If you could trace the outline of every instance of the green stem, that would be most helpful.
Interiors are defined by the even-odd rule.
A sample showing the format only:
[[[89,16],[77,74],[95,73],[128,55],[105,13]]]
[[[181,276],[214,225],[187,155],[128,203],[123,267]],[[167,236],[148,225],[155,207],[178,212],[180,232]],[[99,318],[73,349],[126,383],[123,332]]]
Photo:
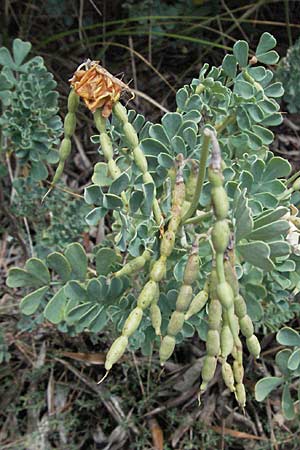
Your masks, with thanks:
[[[227,126],[235,121],[236,117],[235,115],[231,115],[231,116],[226,117],[223,121],[216,123],[214,127],[217,133],[221,133]]]
[[[194,195],[189,208],[185,214],[182,219],[182,223],[183,223],[192,216],[195,212],[197,208],[202,190],[205,178],[206,170],[206,165],[209,152],[209,144],[211,139],[211,135],[212,134],[205,132],[209,130],[204,129],[203,134],[203,141],[201,154],[199,164],[199,170],[198,174],[196,187]]]
[[[201,222],[212,215],[212,212],[210,211],[208,212],[204,212],[200,215],[192,217],[186,220],[184,224],[186,225],[189,224],[197,224]]]
[[[295,181],[300,175],[300,170],[296,172],[296,173],[286,180],[286,185],[287,185]]]

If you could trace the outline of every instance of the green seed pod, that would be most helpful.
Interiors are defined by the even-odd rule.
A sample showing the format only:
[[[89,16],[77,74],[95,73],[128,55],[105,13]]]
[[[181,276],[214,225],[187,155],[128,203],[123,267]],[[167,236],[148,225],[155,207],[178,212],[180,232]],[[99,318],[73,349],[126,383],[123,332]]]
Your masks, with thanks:
[[[242,333],[246,338],[250,338],[253,334],[254,332],[254,328],[251,320],[249,316],[247,315],[246,315],[239,320],[240,328]]]
[[[221,304],[219,300],[212,300],[209,305],[208,316],[208,324],[210,329],[215,330],[219,330],[222,318],[222,308]]]
[[[148,165],[147,160],[143,152],[140,147],[141,146],[136,146],[138,147],[133,148],[133,152],[134,158],[136,164],[143,174],[148,172]],[[152,178],[152,181],[154,184],[153,180]]]
[[[71,152],[71,142],[70,138],[65,137],[62,141],[60,145],[59,151],[59,155],[60,161],[64,161],[63,162],[67,159]]]
[[[212,241],[214,249],[216,253],[223,254],[226,250],[229,242],[230,232],[227,220],[225,219],[223,220],[218,220],[214,225],[212,231]]]
[[[151,280],[158,282],[162,280],[165,276],[166,272],[166,258],[165,256],[161,256],[154,264],[151,270],[150,275]]]
[[[198,254],[191,254],[189,257],[185,268],[183,280],[184,284],[188,285],[192,285],[196,280],[198,276],[199,270],[199,258]]]
[[[105,368],[108,372],[116,362],[121,358],[125,351],[128,344],[128,338],[122,335],[116,339],[110,348],[106,356],[105,367]]]
[[[217,294],[220,301],[223,307],[226,309],[230,308],[234,303],[234,298],[232,289],[230,285],[226,282],[223,282],[217,285]]]
[[[242,383],[244,375],[244,369],[242,364],[240,364],[236,359],[233,363],[233,370],[234,378],[237,384],[238,384]]]
[[[233,291],[234,295],[234,297],[237,297],[239,294],[239,285],[236,273],[235,274],[235,270],[232,266],[229,260],[225,260],[224,263],[224,269],[226,281],[229,283]]]
[[[207,384],[214,376],[216,368],[217,362],[217,358],[213,356],[209,356],[207,355],[204,360],[204,362],[201,373],[202,378],[203,382]]]
[[[223,362],[222,365],[222,376],[225,384],[229,389],[232,392],[236,391],[235,390],[234,381],[234,377],[232,369],[229,363],[225,362]]]
[[[191,299],[192,299],[193,291],[192,287],[189,285],[184,285],[186,284],[182,285],[179,291],[178,296],[176,302],[176,310],[180,312],[185,312],[188,307],[189,307]]]
[[[159,306],[155,303],[150,305],[150,314],[151,322],[157,336],[160,336],[161,334],[161,325],[162,319],[161,312]]]
[[[107,133],[101,133],[100,136],[100,143],[102,151],[104,156],[108,161],[113,158],[113,147],[110,139]]]
[[[239,325],[239,321],[237,317],[234,312],[234,307],[232,306],[226,310],[228,323],[235,343],[236,343],[236,345],[240,342],[239,335],[240,329]]]
[[[228,359],[226,358],[231,354],[233,350],[234,342],[232,334],[229,325],[225,324],[222,326],[220,338],[221,350],[221,354],[224,359]]]
[[[64,169],[64,162],[62,161],[60,161],[56,169],[52,182],[52,184],[56,184],[59,180],[60,179]]]
[[[151,304],[152,300],[158,296],[159,294],[158,295],[159,290],[158,285],[155,281],[151,280],[149,280],[145,285],[142,290],[138,298],[137,302],[137,306],[143,310],[147,308]]]
[[[246,315],[247,313],[247,307],[245,301],[241,295],[238,295],[234,300],[234,305],[235,313],[239,319],[240,319]]]
[[[118,178],[121,174],[121,172],[116,163],[113,159],[109,159],[111,160],[108,160],[108,169],[110,176],[114,179]]]
[[[118,271],[114,273],[114,276],[117,277],[131,275],[144,267],[145,263],[149,260],[151,255],[149,251],[145,250],[142,255],[135,258],[127,263]]]
[[[70,137],[74,134],[76,126],[76,116],[74,113],[68,112],[66,116],[65,115],[64,125],[64,129],[65,137]]]
[[[176,181],[174,188],[172,201],[173,205],[176,205],[181,206],[183,203],[185,199],[185,186],[182,180],[178,182]]]
[[[160,359],[160,363],[163,364],[169,359],[173,352],[175,347],[175,342],[176,344],[175,338],[172,336],[167,335],[167,336],[164,337],[161,343],[159,353]]]
[[[242,408],[244,408],[246,404],[246,394],[244,385],[242,383],[238,383],[235,388],[236,389],[235,392],[236,399],[239,404]]]
[[[184,323],[184,313],[176,311],[174,311],[171,316],[168,326],[167,331],[168,335],[175,336],[177,335],[182,328]]]
[[[161,241],[160,251],[162,256],[165,256],[166,258],[170,256],[173,250],[175,241],[175,233],[171,231],[167,230],[164,234]]]
[[[143,314],[143,310],[141,308],[137,307],[131,311],[131,312],[125,322],[124,327],[123,325],[122,335],[129,337],[130,336],[136,331],[139,326],[142,319]]]
[[[176,233],[180,224],[181,218],[181,208],[179,207],[175,208],[172,208],[172,210],[177,210],[175,215],[174,211],[173,213],[174,215],[172,216],[168,225],[168,231],[171,233]]]
[[[113,111],[119,121],[123,123],[127,123],[128,121],[128,119],[126,109],[119,101],[115,103],[113,107]]]
[[[255,358],[259,358],[261,350],[261,348],[258,340],[256,336],[253,334],[252,336],[246,339],[246,341],[247,347],[249,351]]]
[[[229,208],[229,204],[227,194],[225,190],[222,186],[218,187],[213,187],[211,191],[211,196],[214,209],[215,217],[219,220],[225,219],[228,215]]]
[[[219,187],[223,186],[224,180],[223,174],[219,171],[221,170],[214,170],[213,168],[209,167],[208,170],[208,178],[213,187]]]
[[[208,298],[208,294],[207,292],[203,290],[204,291],[199,292],[193,299],[186,314],[185,315],[185,320],[187,320],[192,316],[196,314],[201,311],[207,302]],[[176,306],[177,308],[177,304],[176,302]]]
[[[79,105],[80,99],[80,98],[72,88],[71,90],[68,97],[68,102],[67,107],[69,112],[74,113],[77,111]]]
[[[206,349],[208,356],[218,356],[220,349],[220,336],[218,331],[213,329],[209,329],[211,330],[208,330],[206,344]]]
[[[126,138],[130,147],[133,148],[137,147],[139,144],[139,143],[136,131],[135,130],[131,123],[127,122],[127,123],[123,125],[123,130]]]

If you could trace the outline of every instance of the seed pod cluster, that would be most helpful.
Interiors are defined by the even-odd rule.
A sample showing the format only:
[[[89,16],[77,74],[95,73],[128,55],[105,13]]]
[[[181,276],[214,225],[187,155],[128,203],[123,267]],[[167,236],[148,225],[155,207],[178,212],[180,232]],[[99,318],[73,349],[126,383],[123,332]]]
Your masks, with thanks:
[[[230,240],[230,230],[228,220],[229,203],[226,191],[223,185],[222,161],[218,144],[214,135],[212,142],[213,148],[211,161],[208,171],[208,176],[211,186],[211,196],[215,219],[211,234],[212,245],[214,250],[215,264],[210,277],[210,300],[208,311],[208,323],[209,327],[206,345],[207,354],[204,360],[204,365],[202,371],[202,381],[200,392],[204,391],[209,381],[213,378],[218,356],[222,365],[222,374],[224,382],[231,392],[235,393],[236,398],[241,407],[245,407],[246,399],[245,388],[243,382],[244,371],[243,366],[243,356],[242,343],[239,336],[240,331],[246,339],[248,349],[255,357],[259,357],[260,345],[254,333],[254,328],[251,320],[247,313],[246,304],[239,292],[238,280],[230,258],[228,258],[228,247],[232,248]],[[234,360],[232,366],[227,359],[231,356]]]
[[[182,329],[185,319],[185,314],[189,307],[192,297],[193,290],[192,289],[192,285],[197,279],[199,271],[199,254],[198,256],[199,249],[198,238],[196,238],[184,270],[183,283],[179,291],[176,302],[176,310],[172,313],[167,330],[167,334],[162,340],[159,353],[160,355],[160,363],[163,365],[172,354],[175,348],[176,336]]]
[[[155,261],[151,269],[149,280],[144,286],[137,299],[137,305],[129,315],[123,327],[121,336],[113,343],[106,356],[105,368],[108,372],[112,367],[121,357],[125,351],[128,343],[128,339],[138,328],[142,319],[144,310],[150,307],[150,315],[153,327],[157,335],[160,335],[161,315],[158,305],[159,293],[159,282],[164,278],[166,271],[167,258],[169,257],[173,250],[175,242],[175,235],[180,223],[181,213],[181,208],[185,195],[185,190],[182,173],[181,165],[176,176],[176,181],[173,192],[172,201],[172,206],[171,210],[172,218],[179,214],[179,219],[177,228],[174,227],[174,221],[170,220],[167,231],[163,235],[160,247],[160,255],[159,259]],[[173,320],[172,330],[176,329],[178,319]],[[167,346],[166,351],[173,345],[173,339]],[[173,225],[174,230],[170,230],[171,221]],[[184,316],[182,313],[183,318],[181,319],[183,324]]]
[[[72,88],[68,97],[68,111],[65,117],[64,122],[64,137],[61,142],[59,150],[59,163],[57,167],[52,181],[52,185],[55,185],[59,180],[63,172],[65,163],[71,152],[71,138],[75,131],[76,125],[76,113],[78,108],[79,102],[79,97]]]
[[[117,101],[113,107],[113,112],[122,125],[124,134],[128,143],[129,147],[132,151],[133,157],[136,164],[142,173],[143,175],[143,183],[152,183],[155,187],[154,181],[151,175],[148,170],[148,165],[147,160],[139,144],[138,136],[132,124],[129,122],[126,109],[121,103]],[[154,192],[153,211],[155,219],[158,225],[161,225],[163,221],[163,217],[160,208],[159,204],[156,198]]]

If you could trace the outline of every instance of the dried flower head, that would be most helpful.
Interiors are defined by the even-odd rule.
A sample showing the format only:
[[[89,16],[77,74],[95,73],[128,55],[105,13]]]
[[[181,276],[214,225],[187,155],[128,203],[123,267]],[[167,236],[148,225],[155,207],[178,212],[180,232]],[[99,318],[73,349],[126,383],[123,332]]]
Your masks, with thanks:
[[[100,62],[87,60],[86,62],[80,65],[70,80],[70,82],[76,93],[82,98],[89,109],[93,112],[95,112],[97,108],[102,108],[102,117],[109,117],[112,111],[113,104],[118,101],[123,90],[130,90],[128,86],[120,80],[112,75],[98,63]]]

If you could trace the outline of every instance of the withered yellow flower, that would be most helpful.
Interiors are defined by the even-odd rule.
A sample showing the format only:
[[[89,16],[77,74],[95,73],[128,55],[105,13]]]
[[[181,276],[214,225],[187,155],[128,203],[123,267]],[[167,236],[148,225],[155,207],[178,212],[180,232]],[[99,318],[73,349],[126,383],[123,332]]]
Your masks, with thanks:
[[[88,60],[87,62],[80,65],[70,80],[70,82],[76,93],[82,98],[89,109],[94,113],[98,108],[102,108],[102,116],[107,118],[111,114],[113,105],[118,101],[123,90],[129,90],[128,86],[110,73],[100,65],[98,61],[92,61]]]

